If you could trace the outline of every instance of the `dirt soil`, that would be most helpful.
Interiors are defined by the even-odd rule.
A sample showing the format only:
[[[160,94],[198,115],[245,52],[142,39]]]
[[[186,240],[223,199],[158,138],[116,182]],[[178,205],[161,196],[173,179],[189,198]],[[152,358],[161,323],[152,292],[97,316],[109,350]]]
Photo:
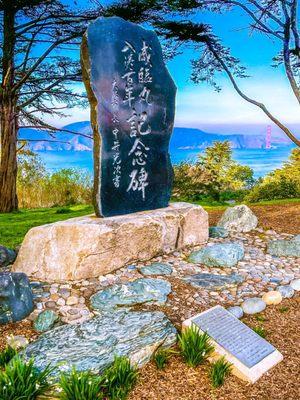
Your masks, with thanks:
[[[253,385],[248,384],[233,376],[229,376],[221,388],[213,389],[210,383],[209,376],[210,366],[208,362],[194,369],[186,366],[179,356],[173,356],[164,371],[158,371],[152,362],[148,364],[142,369],[138,383],[134,390],[129,397],[129,400],[300,400],[300,339],[299,332],[300,310],[300,296],[293,299],[287,299],[277,306],[270,306],[259,316],[247,316],[242,320],[251,327],[263,326],[266,333],[266,339],[274,345],[284,356],[283,361],[268,372]]]
[[[274,230],[279,233],[299,234],[300,230],[300,204],[288,203],[284,205],[254,205],[250,207],[255,214],[258,218],[261,227],[265,229],[270,229]],[[216,225],[219,219],[224,211],[216,210],[209,210],[209,221],[211,226]]]

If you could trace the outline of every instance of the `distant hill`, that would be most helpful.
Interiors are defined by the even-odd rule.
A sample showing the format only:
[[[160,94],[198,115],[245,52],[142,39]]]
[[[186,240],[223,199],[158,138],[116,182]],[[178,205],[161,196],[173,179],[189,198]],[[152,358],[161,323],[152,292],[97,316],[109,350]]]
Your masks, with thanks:
[[[236,134],[228,135],[213,133],[209,133],[196,129],[180,127],[175,127],[173,133],[170,145],[171,150],[190,149],[203,149],[210,145],[217,140],[221,141],[228,140],[230,141],[232,148],[238,149],[247,148],[263,148],[265,145],[265,139],[263,135],[252,135]],[[60,151],[64,150],[83,151],[92,151],[92,140],[83,136],[60,132],[55,133],[55,138],[51,138],[47,132],[28,128],[22,128],[19,135],[21,139],[39,140],[29,142],[30,148],[35,151]],[[69,130],[85,134],[91,134],[91,128],[88,120],[67,125],[63,129]],[[40,139],[51,140],[56,140],[60,142],[43,141]]]

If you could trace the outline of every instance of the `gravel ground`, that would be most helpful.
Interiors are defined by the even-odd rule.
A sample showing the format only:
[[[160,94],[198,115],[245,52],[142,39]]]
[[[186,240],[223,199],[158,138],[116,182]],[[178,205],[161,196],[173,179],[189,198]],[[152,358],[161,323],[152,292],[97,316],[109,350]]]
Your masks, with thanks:
[[[139,382],[129,397],[129,400],[300,400],[300,385],[299,381],[300,369],[300,341],[299,332],[300,310],[300,299],[299,295],[293,299],[285,300],[278,306],[270,306],[259,316],[245,316],[242,321],[252,327],[263,326],[267,335],[266,339],[272,343],[284,356],[283,361],[272,369],[253,385],[248,384],[233,376],[229,376],[225,382],[224,386],[218,389],[213,389],[209,380],[209,373],[210,367],[208,362],[194,369],[186,366],[178,356],[172,358],[164,371],[158,371],[153,363],[149,363],[141,370]]]

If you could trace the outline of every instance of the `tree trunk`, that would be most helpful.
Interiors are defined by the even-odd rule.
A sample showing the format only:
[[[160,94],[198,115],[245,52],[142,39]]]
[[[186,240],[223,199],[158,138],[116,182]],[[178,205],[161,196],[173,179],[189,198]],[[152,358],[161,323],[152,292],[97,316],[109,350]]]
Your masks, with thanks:
[[[15,70],[14,66],[15,38],[15,6],[7,0],[4,4],[3,27],[2,83],[0,89],[0,212],[8,212],[17,211],[18,205],[16,188],[17,172],[17,140],[18,124],[17,101],[17,96],[14,92],[14,86]]]
[[[18,204],[16,187],[17,173],[17,133],[18,129],[17,122],[15,101],[13,99],[9,99],[1,105],[1,122],[0,126],[1,138],[0,175],[0,212],[10,212],[18,210]]]

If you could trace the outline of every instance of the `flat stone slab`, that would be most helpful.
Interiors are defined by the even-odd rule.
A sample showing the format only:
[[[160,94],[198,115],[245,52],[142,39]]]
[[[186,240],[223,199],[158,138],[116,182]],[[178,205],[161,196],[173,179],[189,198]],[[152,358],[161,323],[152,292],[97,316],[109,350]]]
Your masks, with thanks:
[[[221,275],[205,273],[201,273],[188,276],[183,279],[195,287],[200,287],[210,289],[219,289],[231,287],[235,286],[244,281],[244,279],[240,274]]]
[[[244,380],[254,383],[267,371],[283,359],[281,353],[273,346],[221,306],[216,306],[183,322],[183,329],[193,325],[209,335],[215,348],[215,351],[211,358],[211,361],[219,358],[223,355],[232,365],[232,372],[239,377]]]
[[[120,306],[130,306],[147,303],[162,305],[167,301],[167,295],[171,293],[171,284],[165,280],[148,278],[142,278],[125,284],[118,284],[102,290],[91,296],[90,301],[92,308],[100,311],[114,308]]]
[[[173,271],[173,268],[168,264],[167,264],[156,262],[157,263],[153,263],[150,265],[141,267],[140,270],[140,272],[144,275],[148,276],[155,275],[171,275]]]
[[[268,243],[268,245],[267,252],[271,254],[276,256],[295,257],[300,257],[300,244],[299,235],[298,235],[293,238],[289,240],[273,240]]]
[[[220,243],[205,247],[200,250],[191,253],[189,257],[189,261],[193,263],[197,263],[212,267],[227,267],[229,268],[235,266],[244,256],[244,248],[242,244],[235,242],[229,243]]]
[[[37,280],[52,281],[78,280],[95,277],[109,273],[129,264],[141,261],[147,261],[158,255],[206,242],[208,238],[208,216],[202,207],[186,203],[173,203],[168,208],[107,218],[98,218],[94,216],[88,216],[66,220],[33,228],[26,234],[13,268],[14,271],[23,272]]]
[[[26,359],[33,357],[35,365],[39,370],[43,369],[49,364],[56,367],[53,374],[58,375],[60,371],[70,371],[73,365],[79,371],[91,370],[96,372],[102,371],[112,363],[115,355],[129,357],[132,362],[140,366],[147,362],[158,347],[163,346],[172,346],[176,341],[176,329],[162,312],[127,312],[123,310],[118,310],[95,318],[78,325],[65,325],[54,329],[42,335],[25,349],[25,355]]]

